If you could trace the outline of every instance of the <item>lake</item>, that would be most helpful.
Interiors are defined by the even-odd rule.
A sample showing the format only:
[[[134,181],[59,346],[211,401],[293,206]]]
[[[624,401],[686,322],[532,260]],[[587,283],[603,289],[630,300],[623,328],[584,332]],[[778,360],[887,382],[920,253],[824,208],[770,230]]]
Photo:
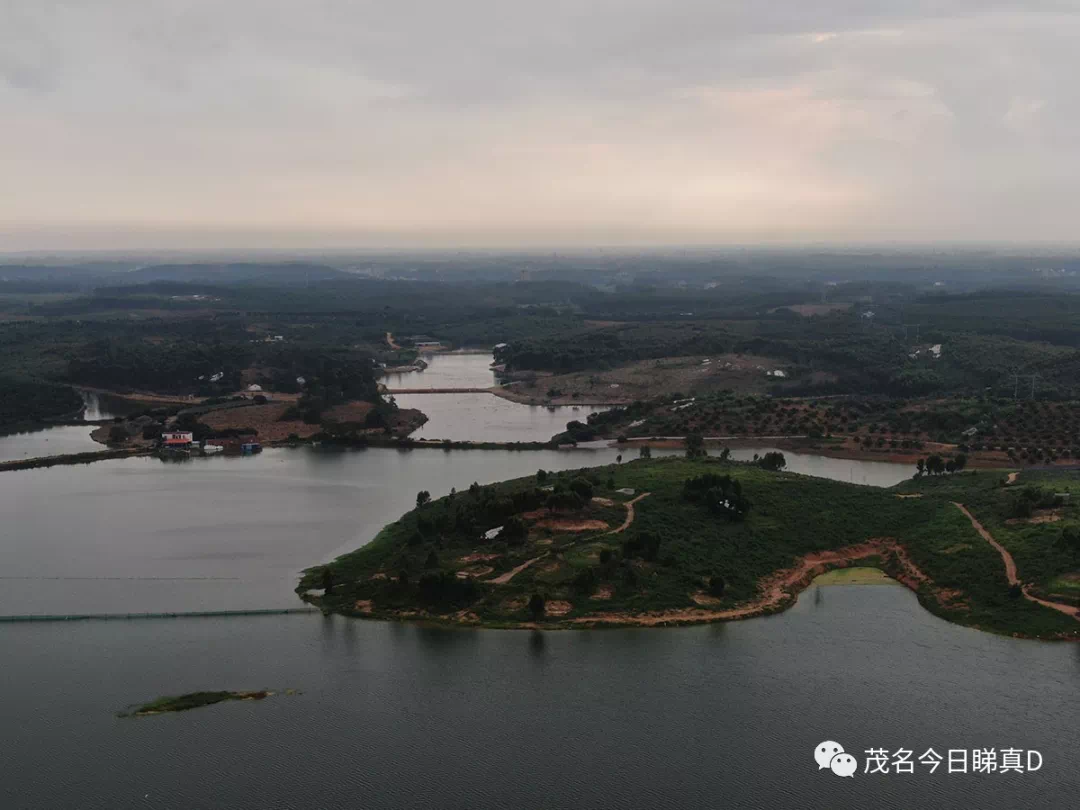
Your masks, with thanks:
[[[1075,763],[1080,719],[1080,646],[1021,641],[954,626],[932,616],[902,586],[813,585],[787,613],[742,622],[698,627],[554,632],[454,630],[309,615],[1,624],[0,807],[8,808],[533,808],[768,808],[1067,807],[1080,789]],[[297,571],[360,546],[412,505],[420,488],[438,496],[473,483],[612,462],[621,447],[555,451],[332,450],[275,448],[251,457],[196,459],[181,463],[139,458],[0,474],[0,614],[165,611],[293,607]],[[863,763],[865,748],[936,750],[982,747],[1039,749],[1046,759],[1040,773],[996,775],[925,773],[837,777],[813,764],[812,749],[825,738],[839,741]],[[299,689],[303,693],[136,720],[115,717],[129,704],[196,689]],[[893,483],[911,474],[908,467],[786,454],[790,469],[863,482]],[[459,423],[464,435],[485,421]]]
[[[1001,638],[945,623],[924,611],[905,588],[874,586],[811,587],[785,614],[735,623],[687,628],[553,632],[452,630],[307,615],[232,619],[185,619],[0,626],[5,661],[0,709],[0,806],[6,808],[368,808],[808,808],[1062,808],[1073,806],[1080,784],[1076,763],[1080,647]],[[930,747],[944,754],[949,748],[1010,747],[1040,749],[1046,761],[1038,774],[936,774],[862,774],[865,748],[912,749],[917,757]],[[229,703],[176,715],[122,719],[114,713],[161,694],[217,689],[302,689],[303,695],[273,696],[260,703]],[[860,773],[848,780],[816,769],[812,749],[825,738],[838,741],[860,758]]]

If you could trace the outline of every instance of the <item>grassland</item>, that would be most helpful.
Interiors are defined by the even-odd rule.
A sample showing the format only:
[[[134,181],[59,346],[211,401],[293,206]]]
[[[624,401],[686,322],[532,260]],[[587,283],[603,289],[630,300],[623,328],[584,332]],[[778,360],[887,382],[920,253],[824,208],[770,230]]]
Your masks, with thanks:
[[[420,619],[489,626],[553,628],[613,624],[670,624],[738,618],[784,609],[817,573],[854,564],[879,567],[914,590],[925,608],[951,621],[999,633],[1038,638],[1080,638],[1080,620],[1026,600],[1011,591],[1000,554],[980,537],[953,502],[965,502],[1014,553],[1022,580],[1036,593],[1071,598],[1061,585],[1080,571],[1080,548],[1062,539],[1062,526],[1080,522],[1071,505],[1058,506],[1061,520],[1007,524],[1022,486],[1005,486],[1003,474],[977,472],[909,482],[892,491],[764,470],[755,465],[669,458],[530,477],[463,491],[416,508],[385,528],[367,546],[305,573],[297,592],[327,610],[358,616]],[[719,507],[685,497],[685,481],[707,474],[733,477],[751,505],[743,520],[733,520]],[[1080,487],[1080,480],[1046,474],[1053,488]],[[565,503],[552,496],[590,489],[591,499]]]

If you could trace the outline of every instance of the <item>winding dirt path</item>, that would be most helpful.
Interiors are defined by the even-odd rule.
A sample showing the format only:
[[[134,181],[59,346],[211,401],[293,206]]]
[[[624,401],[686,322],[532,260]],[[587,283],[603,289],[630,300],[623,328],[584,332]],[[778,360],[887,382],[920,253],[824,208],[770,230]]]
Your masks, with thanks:
[[[992,546],[998,551],[1004,562],[1007,578],[1010,585],[1020,584],[1014,559],[1011,555],[985,528],[962,503],[952,502],[969,520],[978,533]]]
[[[1007,475],[1006,484],[1010,485],[1016,482],[1020,472],[1012,472]]]
[[[634,505],[652,493],[645,492],[624,503],[627,510],[627,514],[622,524],[618,527],[604,534],[616,534],[623,533],[634,522],[635,516]]]
[[[395,342],[393,336],[391,332],[387,331],[385,334],[386,341],[390,349],[396,350],[400,350],[402,347]]]
[[[485,581],[491,584],[501,585],[509,583],[517,574],[526,569],[541,559],[548,556],[546,553],[535,558],[533,558],[503,574],[490,580]]]
[[[1080,610],[1074,606],[1042,599],[1033,595],[1029,591],[1029,585],[1020,582],[1015,562],[1010,552],[1001,545],[970,512],[962,503],[952,502],[969,520],[978,533],[992,546],[998,551],[1002,558],[1005,566],[1007,578],[1010,586],[1020,584],[1023,596],[1030,601],[1060,612],[1080,621]]]

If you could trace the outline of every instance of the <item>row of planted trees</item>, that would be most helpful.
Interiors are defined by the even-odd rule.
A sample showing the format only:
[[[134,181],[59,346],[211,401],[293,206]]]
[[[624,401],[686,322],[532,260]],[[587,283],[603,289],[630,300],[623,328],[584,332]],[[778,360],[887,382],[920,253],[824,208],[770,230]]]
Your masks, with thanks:
[[[968,460],[966,455],[962,453],[954,457],[946,458],[938,454],[934,454],[924,459],[918,459],[916,464],[917,470],[914,477],[918,478],[927,475],[938,475],[955,473],[964,470]]]

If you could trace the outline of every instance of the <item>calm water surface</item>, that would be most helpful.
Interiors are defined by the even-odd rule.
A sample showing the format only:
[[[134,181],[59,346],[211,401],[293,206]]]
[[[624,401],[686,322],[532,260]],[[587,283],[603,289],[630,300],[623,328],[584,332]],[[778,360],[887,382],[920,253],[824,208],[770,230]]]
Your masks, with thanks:
[[[427,353],[420,356],[428,363],[428,367],[422,371],[403,372],[386,375],[379,380],[392,389],[457,388],[487,388],[496,384],[496,377],[490,366],[494,361],[492,353],[474,353],[452,352],[448,353]]]
[[[498,808],[998,808],[1065,808],[1074,806],[1080,783],[1076,764],[1080,647],[1000,638],[947,624],[925,613],[907,588],[835,586],[807,590],[793,609],[775,617],[693,628],[556,632],[448,630],[310,616],[0,626],[5,662],[0,717],[0,807],[14,808]],[[847,780],[816,769],[811,752],[825,738],[838,740],[862,762],[864,749],[1037,748],[1046,757],[1042,772],[1022,775],[859,775]],[[304,693],[150,718],[120,719],[114,712],[164,693],[214,689],[296,688]]]
[[[40,457],[45,456],[99,451],[106,448],[89,437],[95,426],[76,426],[60,426],[24,433],[19,433],[0,436],[0,462]]]
[[[415,438],[505,442],[512,441],[547,441],[565,429],[568,422],[575,420],[585,422],[590,413],[607,409],[601,407],[581,406],[568,406],[552,408],[515,403],[489,393],[471,393],[467,394],[399,394],[394,397],[400,407],[421,409],[428,417],[428,422],[410,435]]]
[[[642,808],[1061,808],[1073,806],[1080,784],[1075,763],[1080,750],[1080,645],[1023,642],[953,626],[929,615],[904,587],[836,585],[808,589],[792,610],[773,617],[709,627],[546,633],[443,629],[309,616],[21,624],[0,624],[0,808]],[[434,494],[547,469],[575,468],[613,461],[620,448],[542,452],[397,450],[327,452],[306,448],[171,464],[145,458],[0,474],[0,614],[260,608],[297,605],[291,592],[298,570],[359,546],[413,504],[419,488]],[[1041,773],[1018,775],[866,775],[844,780],[816,769],[811,750],[825,738],[838,740],[863,761],[863,749],[1038,748],[1047,760]],[[152,718],[120,719],[114,713],[135,702],[196,689],[301,689],[303,694]],[[849,480],[891,484],[911,474],[909,469],[787,454],[790,469]]]

